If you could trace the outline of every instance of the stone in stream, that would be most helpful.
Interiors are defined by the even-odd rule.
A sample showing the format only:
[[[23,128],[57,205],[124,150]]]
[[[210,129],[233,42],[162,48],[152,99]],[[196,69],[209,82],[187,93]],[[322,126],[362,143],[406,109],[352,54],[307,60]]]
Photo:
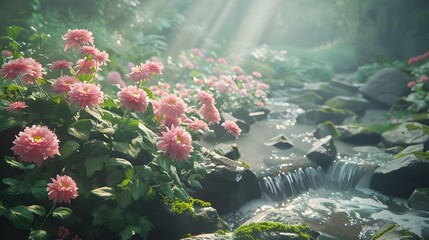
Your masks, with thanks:
[[[369,105],[368,101],[362,98],[357,97],[339,96],[335,96],[335,97],[328,99],[325,103],[325,105],[335,108],[349,110],[353,112],[359,116],[363,116],[365,113]]]
[[[286,150],[291,148],[294,146],[290,140],[283,134],[280,134],[270,139],[264,143],[264,145],[269,146],[273,146],[277,148],[282,150]]]
[[[340,133],[336,128],[335,124],[334,123],[330,121],[326,121],[326,122],[319,124],[313,134],[314,136],[315,137],[319,139],[325,137],[329,135],[336,139],[336,138],[340,137]]]
[[[345,119],[353,114],[349,111],[342,110],[328,107],[321,107],[323,108],[309,110],[299,115],[296,119],[297,123],[310,124],[319,124],[328,121],[334,122],[332,123],[336,124],[341,124]]]
[[[389,223],[385,225],[370,239],[373,240],[424,240],[423,238],[412,232],[404,228],[397,224],[396,224]]]
[[[338,138],[342,141],[355,144],[362,145],[375,145],[379,143],[381,139],[381,134],[376,131],[372,129],[367,127],[354,124],[350,124],[346,125],[336,126],[336,128],[340,133],[340,137]]]
[[[401,98],[406,96],[411,91],[407,86],[410,76],[394,68],[386,68],[381,70],[369,78],[369,80],[359,89],[362,94],[369,99],[382,103],[388,106],[391,106],[397,103]]]
[[[219,152],[219,154],[228,158],[232,160],[236,160],[240,158],[241,154],[238,149],[237,144],[227,144],[221,143],[217,145],[216,144],[215,151],[218,152]]]
[[[375,190],[387,195],[406,198],[410,197],[413,192],[416,188],[429,187],[429,180],[428,176],[429,168],[429,153],[425,152],[419,152],[417,153],[409,154],[386,163],[375,170],[371,178],[370,187]]]
[[[199,199],[212,203],[212,206],[220,212],[218,213],[225,213],[236,209],[246,202],[253,199],[259,199],[261,196],[261,191],[259,186],[259,182],[254,172],[249,169],[240,162],[234,161],[204,149],[202,150],[206,160],[206,169],[208,173],[204,176],[206,177],[200,181],[203,188],[201,189],[196,189],[194,196]]]
[[[329,99],[336,96],[353,96],[354,94],[353,92],[337,87],[325,82],[319,82],[317,83],[307,83],[302,90],[304,91],[308,90],[313,91],[317,94],[322,97],[322,102],[324,102]]]
[[[330,135],[323,138],[316,142],[306,155],[308,159],[309,159],[314,162],[320,166],[321,166],[324,171],[327,171],[329,167],[332,163],[336,157],[337,153],[337,150],[332,137]]]
[[[399,146],[406,147],[412,145],[423,143],[429,140],[429,127],[416,122],[405,122],[389,130],[382,133],[382,138],[383,144],[387,147]]]
[[[253,117],[249,115],[249,111],[246,109],[242,107],[237,109],[232,112],[232,116],[238,119],[242,120],[248,124],[252,124],[256,122],[256,119]]]
[[[421,210],[429,212],[429,187],[425,187],[427,188],[419,188],[415,190],[414,191],[411,196],[408,200],[407,205],[413,209]]]

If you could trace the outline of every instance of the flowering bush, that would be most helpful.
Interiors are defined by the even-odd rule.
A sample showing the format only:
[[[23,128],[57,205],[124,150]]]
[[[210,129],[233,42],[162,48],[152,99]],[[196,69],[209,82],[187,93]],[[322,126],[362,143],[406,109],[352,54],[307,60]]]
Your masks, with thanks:
[[[99,73],[109,60],[108,54],[95,48],[95,41],[90,31],[81,29],[69,30],[63,37],[66,51],[79,51],[82,57],[74,64],[62,59],[54,61],[44,67],[20,44],[15,44],[21,28],[14,26],[8,28],[9,49],[3,55],[4,63],[0,70],[3,87],[1,96],[0,133],[4,134],[11,131],[16,135],[9,152],[4,158],[5,164],[2,181],[5,187],[0,194],[0,215],[7,219],[18,229],[29,231],[29,239],[52,239],[57,231],[60,238],[82,236],[89,239],[100,238],[111,238],[114,233],[122,239],[130,239],[134,234],[146,238],[153,224],[145,215],[145,205],[153,198],[163,199],[163,196],[189,201],[188,190],[201,187],[199,180],[205,173],[201,148],[196,142],[203,131],[207,130],[207,124],[219,122],[219,113],[210,94],[199,91],[192,92],[197,100],[192,106],[184,102],[177,92],[169,94],[154,94],[146,85],[152,78],[163,74],[163,66],[157,62],[148,61],[131,69],[126,87],[124,81],[111,85],[99,80]],[[233,123],[225,123],[225,127],[237,138],[241,130]],[[228,87],[240,89],[233,77],[229,76]]]
[[[420,55],[413,57],[408,60],[411,70],[410,71],[413,77],[406,85],[411,89],[411,93],[403,99],[411,104],[407,109],[413,112],[429,111],[429,88],[428,84],[429,68],[429,51]]]

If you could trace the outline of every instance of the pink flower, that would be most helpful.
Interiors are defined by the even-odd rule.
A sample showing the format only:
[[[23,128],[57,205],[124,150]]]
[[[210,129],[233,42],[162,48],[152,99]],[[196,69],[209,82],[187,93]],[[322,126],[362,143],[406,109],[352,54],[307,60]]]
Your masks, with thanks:
[[[183,161],[188,158],[190,154],[193,150],[192,143],[192,139],[190,135],[187,131],[180,127],[172,126],[170,129],[166,127],[166,131],[161,133],[162,135],[159,140],[156,144],[158,150],[163,150],[165,155],[169,154],[172,160],[174,160],[179,163]]]
[[[270,88],[269,85],[268,85],[264,83],[258,82],[257,85],[257,89],[264,90],[268,90]]]
[[[157,62],[152,62],[148,60],[147,60],[145,64],[140,64],[142,65],[134,67],[131,69],[131,73],[128,74],[128,78],[134,83],[138,83],[141,79],[147,82],[155,75],[162,75],[163,65]]]
[[[93,57],[99,53],[99,50],[93,46],[83,46],[81,47],[80,48],[80,53],[87,55],[91,54]]]
[[[261,101],[260,100],[257,104],[258,107],[264,107],[265,105],[265,103]]]
[[[195,132],[199,130],[204,130],[202,131],[208,130],[208,125],[203,121],[199,119],[195,119],[194,121],[189,124],[189,128],[190,127],[192,132]]]
[[[159,104],[158,113],[161,115],[171,119],[176,119],[180,118],[181,115],[185,113],[185,111],[186,105],[182,99],[173,94],[169,94],[160,100]]]
[[[76,63],[75,69],[80,73],[78,74],[93,74],[95,70],[96,73],[98,70],[99,65],[97,61],[93,60],[88,61],[85,57],[84,59],[79,59]]]
[[[200,85],[202,85],[204,82],[204,80],[199,78],[194,78],[194,80],[195,84]]]
[[[50,70],[53,71],[57,69],[71,69],[71,67],[72,63],[65,60],[56,60],[51,63]]]
[[[21,109],[27,108],[28,107],[24,101],[16,101],[18,102],[14,102],[10,104],[6,110],[9,112],[14,112],[19,113]]]
[[[422,75],[421,77],[420,75],[419,82],[422,82],[423,83],[428,81],[429,79],[426,75]]]
[[[210,64],[214,63],[216,61],[212,58],[206,58],[206,62]]]
[[[128,86],[120,91],[118,94],[119,99],[121,100],[120,102],[120,106],[125,106],[126,110],[130,111],[134,108],[137,112],[145,112],[147,109],[149,101],[149,99],[147,95],[143,90],[138,88],[134,86]]]
[[[227,82],[223,80],[216,82],[215,85],[216,89],[220,94],[224,94],[228,92],[229,90]]]
[[[267,95],[265,92],[259,89],[258,88],[255,92],[255,96],[259,98],[265,98]]]
[[[238,66],[234,66],[231,70],[232,72],[237,73],[243,73],[244,72],[242,68]]]
[[[75,77],[65,75],[61,77],[60,77],[53,83],[52,87],[53,91],[57,94],[60,94],[65,93],[69,91],[71,86],[72,85],[77,82],[79,82],[79,80]]]
[[[63,238],[65,238],[70,235],[70,230],[67,228],[63,226],[60,226],[57,231],[58,237]]]
[[[200,49],[196,48],[192,48],[191,50],[192,54],[193,54],[202,58],[204,58],[204,54]]]
[[[25,162],[34,162],[39,168],[42,164],[42,161],[47,159],[49,157],[53,158],[55,154],[56,155],[60,155],[59,148],[59,141],[56,135],[45,126],[39,126],[33,125],[31,128],[27,127],[19,133],[14,142],[13,141],[14,145],[11,149],[15,152],[13,153],[18,156],[20,161]]]
[[[98,105],[103,102],[103,94],[100,89],[100,87],[94,84],[82,82],[79,82],[72,84],[70,89],[67,93],[69,98],[70,103],[77,103],[80,108],[84,108],[87,107],[91,108]]]
[[[220,116],[219,112],[215,106],[211,104],[204,104],[198,111],[199,114],[206,120],[208,124],[218,123],[220,120]]]
[[[117,84],[122,88],[126,87],[126,85],[124,81],[123,81],[120,73],[116,71],[112,71],[107,75],[107,79],[110,83],[115,84]]]
[[[60,202],[70,203],[70,199],[75,199],[78,195],[78,191],[77,193],[78,188],[75,182],[71,177],[66,175],[62,176],[61,176],[57,174],[56,179],[52,178],[51,177],[52,183],[48,183],[48,186],[46,190],[48,191],[48,196],[49,200],[53,200],[54,203],[62,203]]]
[[[217,62],[222,65],[226,65],[225,66],[228,64],[226,59],[222,58],[218,58],[220,59],[217,59]]]
[[[31,58],[24,58],[20,57],[22,58],[11,60],[8,62],[3,64],[0,70],[0,75],[7,79],[11,79],[12,80],[16,78],[20,75],[22,75],[22,79],[23,83],[27,85],[34,83],[35,79],[41,78],[43,74],[42,69],[42,65]]]
[[[89,31],[84,29],[73,29],[72,31],[70,28],[66,34],[62,36],[62,38],[65,42],[65,47],[64,51],[65,51],[69,48],[79,49],[80,45],[90,44],[94,47],[94,41],[92,36],[92,32]]]
[[[109,58],[109,54],[107,52],[103,51],[100,51],[92,57],[101,65],[107,65],[107,62],[110,62]]]
[[[230,133],[237,139],[241,132],[241,130],[239,126],[234,122],[229,120],[226,120],[223,124],[222,122],[222,127]]]
[[[255,71],[251,74],[256,78],[261,78],[262,76],[262,74],[260,72],[256,71]]]
[[[7,58],[12,57],[13,53],[11,51],[7,50],[2,50],[2,52],[1,53],[3,58]]]
[[[214,104],[214,98],[210,94],[203,90],[200,90],[198,93],[197,97],[196,98],[197,101],[201,103],[199,104],[210,104],[210,105]]]
[[[414,81],[410,81],[407,83],[407,87],[410,88],[414,87],[416,84],[416,82]]]

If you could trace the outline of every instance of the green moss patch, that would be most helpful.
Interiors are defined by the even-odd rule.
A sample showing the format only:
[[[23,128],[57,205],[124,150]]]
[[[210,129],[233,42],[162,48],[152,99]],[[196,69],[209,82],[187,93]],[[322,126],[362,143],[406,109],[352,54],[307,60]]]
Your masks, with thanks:
[[[174,200],[166,198],[164,200],[170,207],[173,213],[177,214],[192,213],[193,213],[195,207],[203,208],[204,207],[211,207],[211,203],[200,200],[201,199],[190,198],[190,202],[185,202],[177,198],[173,199]]]
[[[309,227],[302,225],[293,226],[275,222],[259,222],[257,223],[252,223],[248,225],[241,226],[234,231],[235,239],[246,240],[257,240],[261,233],[268,231],[272,231],[292,233],[297,234],[300,238],[298,239],[304,239],[308,240],[312,238],[307,234],[303,232],[311,230]]]

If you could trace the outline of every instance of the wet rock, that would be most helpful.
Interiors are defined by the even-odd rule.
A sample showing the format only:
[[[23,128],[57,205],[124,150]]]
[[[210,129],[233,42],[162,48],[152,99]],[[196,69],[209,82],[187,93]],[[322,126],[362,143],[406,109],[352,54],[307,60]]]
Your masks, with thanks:
[[[264,145],[269,146],[273,146],[277,148],[282,150],[286,150],[291,148],[294,146],[292,142],[283,134],[280,134],[270,139],[264,143]]]
[[[403,149],[399,152],[397,153],[396,158],[400,157],[413,153],[419,152],[423,152],[424,150],[424,145],[422,144],[417,144],[415,145],[411,145]]]
[[[339,139],[345,142],[361,145],[375,145],[379,143],[381,139],[381,134],[374,130],[367,127],[357,125],[353,124],[351,124],[347,125],[337,126],[336,128],[340,133],[340,135]]]
[[[330,81],[330,85],[347,90],[354,93],[358,93],[360,86],[360,85],[353,83],[345,81],[345,79],[333,79]]]
[[[404,228],[397,224],[393,224],[389,223],[389,224],[384,225],[381,230],[374,235],[371,239],[372,240],[394,240],[392,239],[399,240],[423,240],[423,238],[422,238],[416,234]]]
[[[309,110],[300,115],[296,118],[297,123],[312,124],[319,124],[328,121],[334,122],[332,123],[337,124],[341,124],[350,114],[346,111],[328,107],[325,107],[317,109]]]
[[[246,221],[242,226],[244,225],[248,225],[253,223],[266,222],[275,222],[280,223],[291,226],[303,226],[305,227],[306,225],[302,218],[300,217],[296,214],[290,211],[275,209],[266,209],[264,210],[259,212],[253,217]],[[309,228],[308,228],[302,232],[307,234],[312,237],[309,239],[317,239],[320,234],[318,232],[313,230]]]
[[[197,234],[214,232],[218,230],[229,230],[228,226],[224,220],[220,218],[216,209],[209,207],[203,207],[196,204],[182,212],[177,212],[177,210],[181,211],[184,208],[173,209],[175,208],[162,201],[156,200],[152,200],[147,204],[145,213],[155,227],[153,229],[150,233],[149,239],[178,239],[187,234]],[[187,204],[183,202],[179,204]]]
[[[404,147],[398,146],[395,146],[385,149],[385,152],[391,154],[395,155],[396,154],[397,154],[404,149]]]
[[[332,137],[331,136],[327,136],[323,138],[316,142],[306,155],[308,159],[309,159],[317,164],[323,168],[323,170],[327,171],[329,167],[332,163],[336,157],[337,153],[337,150]]]
[[[429,178],[426,176],[429,171],[429,153],[423,152],[411,154],[393,160],[376,169],[371,177],[370,186],[371,188],[384,194],[399,197],[408,198],[416,188],[429,187]]]
[[[227,144],[221,143],[216,146],[216,152],[219,152],[219,154],[228,158],[232,160],[236,160],[240,158],[241,154],[236,144]]]
[[[429,187],[425,188],[419,188],[414,191],[411,196],[408,200],[407,205],[408,203],[408,206],[414,209],[420,210],[427,211],[429,212]]]
[[[202,234],[194,236],[183,238],[181,239],[184,240],[233,240],[234,238],[233,233],[231,232],[227,232],[225,233],[216,233]]]
[[[211,203],[213,207],[217,209],[221,213],[225,213],[236,209],[244,203],[253,199],[257,199],[261,197],[261,193],[257,177],[253,172],[240,162],[234,161],[214,153],[208,153],[208,150],[204,150],[203,155],[207,155],[206,160],[206,168],[208,172],[203,180],[201,180],[202,190],[196,190],[195,197]]]
[[[260,121],[266,119],[268,115],[270,112],[270,110],[265,108],[263,108],[258,111],[252,112],[249,113],[249,116],[255,118],[256,121]]]
[[[382,134],[382,138],[383,144],[387,147],[400,146],[404,147],[421,143],[423,143],[429,140],[429,127],[416,122],[406,122],[392,129],[387,131]]]
[[[249,115],[249,111],[247,109],[243,108],[238,108],[232,112],[232,116],[238,119],[242,120],[248,124],[252,124],[256,122],[255,118]]]
[[[340,136],[340,132],[336,129],[336,127],[334,123],[330,121],[329,121],[322,123],[317,126],[316,129],[313,134],[315,137],[319,139],[325,137],[329,135],[333,137],[333,138],[337,138]]]
[[[350,96],[354,95],[354,93],[344,89],[333,86],[328,83],[324,82],[320,82],[322,83],[309,83],[304,86],[303,90],[309,90],[313,91],[317,94],[322,97],[322,101],[324,102],[329,99],[336,96]]]
[[[406,85],[410,78],[408,75],[394,68],[386,68],[381,70],[369,78],[369,80],[359,89],[362,94],[369,99],[377,101],[382,103],[388,106],[391,106],[398,102],[401,98],[406,96],[410,91]]]
[[[243,225],[238,228],[234,231],[234,235],[235,239],[253,239],[264,240],[285,239],[308,240],[313,240],[317,239],[318,234],[316,237],[311,236],[310,234],[312,230],[306,225],[289,225],[276,222],[271,222],[265,221],[263,222],[255,222],[248,225]]]
[[[429,113],[417,113],[419,114],[415,114],[408,119],[408,121],[413,122],[417,122],[422,124],[425,125],[429,126]]]
[[[326,101],[325,105],[335,108],[340,109],[344,109],[349,110],[353,112],[359,116],[363,116],[365,113],[369,105],[368,101],[362,98],[354,97],[341,96],[337,96],[332,98],[331,98]]]
[[[283,87],[284,86],[286,88],[303,88],[304,86],[303,82],[295,79],[294,77],[285,77],[283,81],[284,81]]]
[[[312,106],[314,109],[314,105],[315,107],[317,102],[318,103],[322,102],[322,97],[313,91],[305,91],[305,92],[296,96],[288,98],[288,102],[299,105],[299,106],[303,108],[308,109],[306,106]]]

